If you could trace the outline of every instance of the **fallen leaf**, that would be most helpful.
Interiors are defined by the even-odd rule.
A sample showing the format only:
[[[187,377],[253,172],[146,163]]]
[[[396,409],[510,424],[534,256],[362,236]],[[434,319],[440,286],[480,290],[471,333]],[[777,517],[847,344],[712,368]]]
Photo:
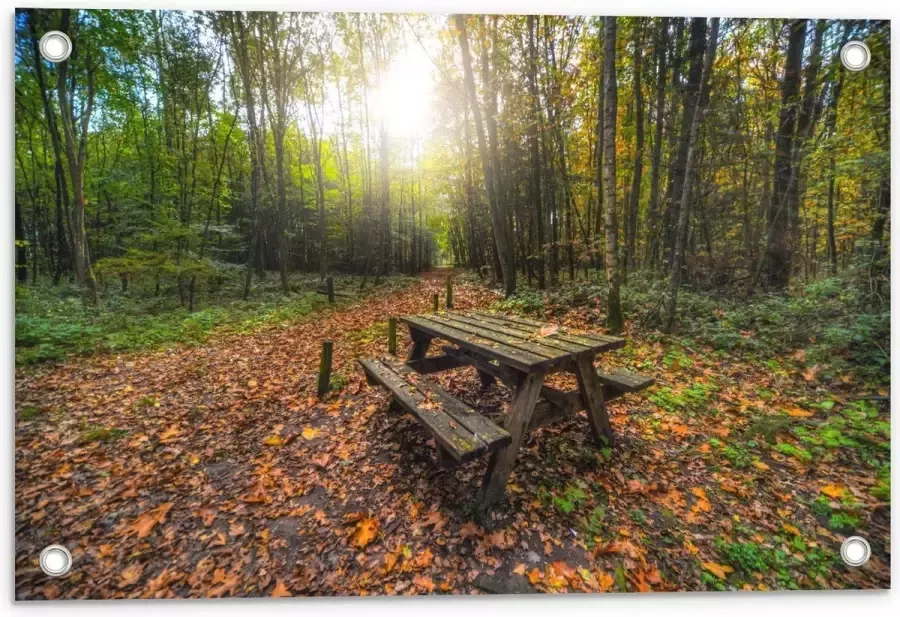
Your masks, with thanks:
[[[548,324],[541,327],[540,332],[540,337],[545,337],[550,336],[558,332],[559,326],[555,324]]]
[[[526,575],[526,566],[524,563],[520,563],[516,565],[516,566],[512,571],[513,573],[524,576]]]
[[[118,585],[119,588],[123,588],[135,584],[140,578],[144,569],[144,564],[135,564],[124,569],[121,573]]]
[[[277,579],[276,584],[271,594],[271,597],[279,598],[282,597],[293,597],[286,585],[282,579]]]
[[[795,406],[785,409],[785,411],[789,416],[803,418],[810,417],[814,415],[812,412],[803,409]]]
[[[432,593],[435,589],[435,585],[430,577],[421,575],[416,575],[413,580],[414,584],[419,588],[424,590],[428,593]]]
[[[839,499],[843,496],[845,488],[835,484],[831,484],[824,486],[820,489],[820,492],[826,495],[835,499]]]
[[[374,518],[365,518],[358,522],[356,530],[353,535],[351,542],[354,547],[362,549],[366,547],[375,537],[379,524],[378,520]]]
[[[727,579],[727,574],[734,571],[734,570],[731,566],[718,564],[713,562],[702,562],[702,567],[723,580]]]
[[[541,572],[538,568],[534,568],[528,575],[529,582],[533,585],[535,585],[541,580],[542,576]]]
[[[318,435],[320,431],[316,429],[309,427],[305,427],[302,432],[302,437],[308,441],[314,439]]]
[[[126,528],[126,536],[136,532],[138,538],[145,538],[151,533],[155,525],[164,521],[168,511],[172,508],[173,504],[169,502],[159,506],[156,508],[139,516],[135,521]]]
[[[278,435],[270,435],[265,439],[263,443],[270,446],[282,446],[283,442],[282,438]]]

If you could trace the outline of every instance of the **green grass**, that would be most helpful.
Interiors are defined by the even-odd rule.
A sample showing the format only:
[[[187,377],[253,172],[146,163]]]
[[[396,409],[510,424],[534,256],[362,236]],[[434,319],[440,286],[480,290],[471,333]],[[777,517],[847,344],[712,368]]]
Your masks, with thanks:
[[[108,442],[117,440],[127,433],[125,429],[112,428],[96,425],[91,425],[81,432],[81,440],[86,443],[97,442],[97,441]]]
[[[19,409],[18,416],[20,420],[26,421],[30,421],[34,420],[38,418],[43,414],[43,410],[37,407],[31,406],[24,406]]]
[[[118,286],[112,285],[106,289],[98,306],[86,306],[74,284],[55,286],[42,283],[16,287],[16,364],[22,365],[61,360],[69,356],[108,352],[122,352],[202,343],[215,335],[233,333],[249,333],[265,327],[288,323],[327,307],[327,297],[315,292],[319,277],[312,275],[291,275],[292,294],[282,294],[279,278],[270,274],[264,281],[255,283],[249,300],[242,300],[241,277],[237,271],[224,278],[225,283],[199,297],[193,314],[180,304],[177,289],[165,288],[160,296],[155,296],[155,285],[141,286],[134,283],[127,293],[122,293]],[[358,290],[359,276],[335,276],[335,288],[354,293]],[[402,288],[414,279],[406,277],[390,277],[378,289]],[[336,305],[353,300],[348,298],[338,298]]]

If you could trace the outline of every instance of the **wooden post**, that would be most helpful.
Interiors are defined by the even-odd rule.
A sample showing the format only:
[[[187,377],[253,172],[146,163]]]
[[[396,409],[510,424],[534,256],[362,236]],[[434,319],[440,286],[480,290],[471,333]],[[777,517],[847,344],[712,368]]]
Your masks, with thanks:
[[[335,300],[334,293],[333,278],[329,275],[326,279],[327,290],[328,302],[333,304]]]
[[[390,317],[388,320],[388,351],[390,355],[396,356],[397,346],[397,321],[396,317]]]
[[[323,398],[329,390],[332,364],[333,341],[327,340],[322,342],[322,348],[318,380],[318,386],[317,393],[319,398]]]
[[[453,301],[452,280],[449,276],[446,283],[446,306],[448,310],[453,309]]]
[[[439,309],[439,296],[436,292],[432,297],[433,303],[433,313],[437,313]]]

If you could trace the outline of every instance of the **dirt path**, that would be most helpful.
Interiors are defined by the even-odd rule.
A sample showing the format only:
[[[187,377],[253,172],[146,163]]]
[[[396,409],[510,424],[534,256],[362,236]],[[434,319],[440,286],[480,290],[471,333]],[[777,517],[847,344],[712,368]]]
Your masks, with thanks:
[[[182,597],[703,589],[719,579],[715,538],[780,533],[791,542],[790,527],[832,550],[841,538],[821,528],[797,502],[804,492],[791,461],[775,459],[746,470],[709,461],[709,439],[747,423],[739,417],[689,418],[648,403],[645,397],[626,397],[612,406],[613,424],[622,437],[614,452],[597,453],[591,446],[582,416],[540,431],[526,441],[509,486],[509,499],[479,526],[472,519],[472,507],[486,459],[450,471],[436,468],[426,434],[410,419],[386,411],[387,395],[366,385],[354,359],[386,353],[386,316],[430,311],[432,293],[443,291],[443,272],[406,289],[314,316],[292,325],[219,340],[204,346],[156,353],[74,360],[54,368],[24,371],[17,375],[16,470],[16,596],[21,599],[60,598]],[[800,587],[877,586],[885,581],[883,569],[833,570],[831,564],[794,573]],[[441,376],[445,386],[491,413],[500,411],[509,393],[499,385],[480,393],[474,371],[463,369]],[[40,549],[54,541],[68,546],[76,562],[69,577],[50,581],[36,567]],[[743,366],[717,365],[722,395],[755,404],[746,382],[767,378]],[[314,396],[320,341],[334,339],[336,391],[320,402]],[[658,342],[632,344],[617,361],[647,368],[665,382],[658,360],[665,351]],[[485,308],[499,298],[481,287],[459,284],[453,289],[456,308]],[[775,565],[744,584],[759,589],[781,586]],[[697,363],[685,373],[689,382],[714,365]],[[584,325],[584,314],[566,317],[570,325]],[[803,546],[804,563],[821,558]]]

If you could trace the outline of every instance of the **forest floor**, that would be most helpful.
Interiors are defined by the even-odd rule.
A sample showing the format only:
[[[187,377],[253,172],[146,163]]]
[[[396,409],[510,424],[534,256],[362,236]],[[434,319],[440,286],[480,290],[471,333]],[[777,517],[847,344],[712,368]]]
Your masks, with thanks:
[[[20,368],[16,375],[16,598],[23,599],[711,590],[888,587],[890,580],[890,506],[870,463],[889,455],[889,410],[852,378],[821,380],[815,369],[799,370],[722,357],[709,349],[628,329],[629,346],[601,360],[655,376],[657,386],[609,405],[618,444],[611,450],[594,449],[582,414],[531,434],[522,447],[504,501],[484,520],[475,520],[473,504],[487,459],[449,470],[436,467],[426,433],[410,418],[387,412],[388,395],[379,388],[367,386],[355,358],[386,354],[386,317],[430,311],[431,294],[443,291],[444,271],[407,286],[251,333],[219,336],[201,345],[150,352],[73,358],[60,364]],[[459,369],[439,376],[446,388],[493,415],[501,410],[510,393],[498,384],[482,392],[472,369]],[[69,576],[49,580],[38,568],[39,551],[51,542],[67,545],[75,559]],[[862,569],[845,567],[837,556],[842,539],[854,533],[868,538],[875,555]],[[321,339],[334,339],[334,391],[321,401],[314,394]],[[453,288],[456,309],[489,308],[501,297],[481,286],[460,281]],[[567,326],[597,329],[591,307],[567,312],[558,319]]]

